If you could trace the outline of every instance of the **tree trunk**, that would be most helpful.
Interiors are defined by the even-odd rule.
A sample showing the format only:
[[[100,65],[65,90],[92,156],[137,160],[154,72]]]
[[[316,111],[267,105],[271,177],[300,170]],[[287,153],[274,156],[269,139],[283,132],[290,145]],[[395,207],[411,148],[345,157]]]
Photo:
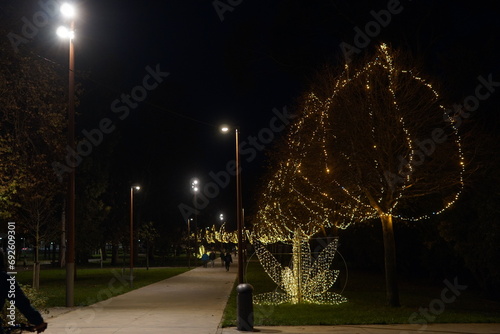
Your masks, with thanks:
[[[396,253],[394,233],[393,226],[392,216],[388,215],[381,215],[380,217],[383,231],[384,249],[385,270],[386,280],[386,295],[388,304],[393,307],[400,307],[398,286],[397,282],[396,261]]]
[[[65,216],[66,216],[65,212],[66,202],[65,200],[62,207],[64,207],[63,208],[61,216],[61,232],[60,249],[60,253],[59,260],[60,268],[64,268],[66,264],[66,233],[65,229],[66,223]]]
[[[102,260],[105,261],[106,261],[108,257],[107,256],[107,249],[105,241],[103,244],[102,242],[101,248]]]
[[[118,244],[114,243],[112,243],[111,256],[111,265],[117,265],[118,261]]]
[[[146,265],[148,271],[149,269],[149,255],[150,257],[149,250],[149,243],[147,243],[146,254]]]
[[[34,254],[33,274],[32,283],[33,289],[38,290],[39,288],[39,272],[40,268],[39,255],[39,240],[37,235],[35,239]]]

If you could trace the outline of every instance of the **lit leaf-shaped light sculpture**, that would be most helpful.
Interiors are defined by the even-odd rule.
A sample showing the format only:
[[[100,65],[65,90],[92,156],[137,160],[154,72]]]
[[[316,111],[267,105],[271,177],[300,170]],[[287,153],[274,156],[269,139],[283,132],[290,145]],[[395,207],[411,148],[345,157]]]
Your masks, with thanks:
[[[292,262],[291,267],[283,267],[269,251],[265,247],[262,243],[256,240],[254,244],[256,252],[260,262],[268,274],[283,292],[270,292],[256,295],[253,301],[257,304],[274,304],[289,303],[294,304],[303,303],[326,304],[339,304],[348,300],[337,293],[328,291],[333,285],[338,277],[339,271],[329,269],[334,257],[338,244],[338,240],[336,239],[330,243],[322,250],[317,259],[313,260],[309,244],[309,237],[300,230],[298,228],[294,234]]]

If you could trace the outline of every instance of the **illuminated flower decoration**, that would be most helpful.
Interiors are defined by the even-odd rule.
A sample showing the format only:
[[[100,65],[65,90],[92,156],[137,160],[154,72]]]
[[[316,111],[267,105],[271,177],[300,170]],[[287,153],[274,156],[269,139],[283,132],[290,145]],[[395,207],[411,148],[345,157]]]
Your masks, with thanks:
[[[256,295],[253,301],[257,304],[276,304],[287,303],[296,304],[300,303],[331,304],[329,305],[339,304],[347,301],[347,299],[336,293],[328,291],[333,285],[338,277],[339,271],[329,269],[330,265],[333,260],[338,244],[338,238],[327,245],[321,252],[316,260],[313,261],[309,244],[309,238],[300,230],[296,230],[293,241],[293,250],[292,263],[291,267],[283,267],[269,251],[265,247],[260,241],[256,240],[254,244],[257,255],[266,272],[283,292],[270,292]]]

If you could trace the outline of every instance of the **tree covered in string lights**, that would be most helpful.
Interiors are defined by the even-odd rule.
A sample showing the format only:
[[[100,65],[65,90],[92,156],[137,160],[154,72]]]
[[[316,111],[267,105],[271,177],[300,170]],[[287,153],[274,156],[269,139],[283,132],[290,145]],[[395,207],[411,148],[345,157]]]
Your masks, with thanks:
[[[304,95],[299,105],[299,116],[287,135],[285,147],[279,153],[281,159],[262,196],[255,229],[259,239],[273,241],[286,237],[298,227],[313,232],[322,227],[336,226],[344,229],[351,224],[380,219],[383,231],[387,298],[390,305],[399,307],[399,296],[396,278],[396,256],[393,225],[393,220],[418,221],[443,212],[455,203],[463,190],[464,160],[461,147],[461,140],[454,122],[454,116],[447,111],[436,89],[420,75],[403,54],[391,51],[386,45],[381,45],[369,59],[345,65],[341,73],[335,74],[328,70],[320,74],[311,92]]]

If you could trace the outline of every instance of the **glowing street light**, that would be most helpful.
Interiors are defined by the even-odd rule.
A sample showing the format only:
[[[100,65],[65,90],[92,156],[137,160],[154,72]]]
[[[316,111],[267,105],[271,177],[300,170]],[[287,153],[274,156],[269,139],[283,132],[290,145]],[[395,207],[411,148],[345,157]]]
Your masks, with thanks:
[[[193,178],[191,182],[191,188],[193,192],[194,196],[195,220],[195,240],[194,245],[197,252],[198,250],[197,243],[198,229],[197,216],[198,218],[197,201],[197,194],[200,190],[200,183],[198,179],[197,178]]]
[[[74,31],[71,30],[65,26],[60,26],[56,31],[57,35],[62,38],[73,39],[74,37]]]
[[[76,15],[76,11],[74,6],[68,3],[65,3],[61,5],[60,10],[63,17],[67,19],[71,19],[70,26],[69,28],[65,26],[60,26],[56,31],[57,35],[61,37],[62,38],[67,38],[71,41],[74,37],[74,22],[73,20]]]
[[[68,18],[72,18],[75,16],[76,12],[75,7],[71,4],[67,3],[63,3],[60,8],[60,10],[64,17]]]
[[[70,307],[74,306],[74,285],[75,263],[75,168],[71,168],[68,181],[66,220],[66,237],[62,236],[63,243],[67,238],[66,251],[66,306]],[[68,146],[75,152],[75,95],[74,72],[74,46],[73,42],[74,36],[74,19],[76,11],[73,5],[66,3],[60,7],[61,13],[66,19],[70,19],[70,27],[58,27],[57,34],[61,37],[69,40],[69,58],[68,105],[68,130],[67,136]]]
[[[196,196],[196,194],[199,190],[199,183],[198,179],[193,179],[191,185],[191,187],[193,191],[195,194]]]

